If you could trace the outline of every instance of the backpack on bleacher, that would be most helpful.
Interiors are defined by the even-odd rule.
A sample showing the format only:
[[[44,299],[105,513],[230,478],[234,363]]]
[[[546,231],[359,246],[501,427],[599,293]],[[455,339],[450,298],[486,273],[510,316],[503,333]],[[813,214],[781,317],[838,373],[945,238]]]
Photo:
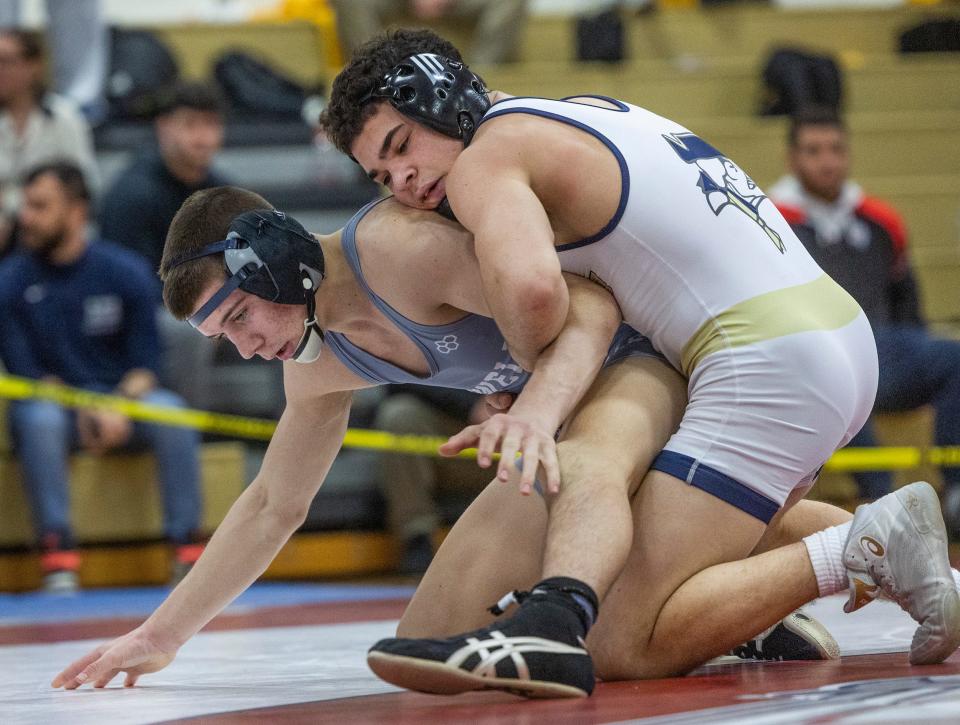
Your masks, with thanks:
[[[255,116],[283,120],[296,120],[302,118],[302,111],[307,95],[306,89],[298,83],[283,75],[259,60],[242,51],[229,51],[220,56],[214,66],[214,76],[226,95],[232,111],[241,117]]]
[[[792,115],[802,107],[812,105],[832,108],[839,111],[842,103],[842,75],[837,63],[831,56],[814,54],[794,49],[782,48],[773,51],[764,67],[763,74],[765,93],[759,112],[763,116]]]
[[[161,105],[165,91],[179,78],[179,68],[173,54],[157,36],[146,30],[111,27],[110,66],[105,90],[109,109],[109,116],[112,120],[131,121],[149,120],[153,117]]]
[[[952,18],[943,18],[923,22],[902,32],[899,38],[900,53],[931,52],[960,52],[960,19]]]
[[[598,13],[582,15],[576,19],[575,30],[577,59],[583,61],[621,62],[625,59],[626,54],[624,22],[617,7]]]

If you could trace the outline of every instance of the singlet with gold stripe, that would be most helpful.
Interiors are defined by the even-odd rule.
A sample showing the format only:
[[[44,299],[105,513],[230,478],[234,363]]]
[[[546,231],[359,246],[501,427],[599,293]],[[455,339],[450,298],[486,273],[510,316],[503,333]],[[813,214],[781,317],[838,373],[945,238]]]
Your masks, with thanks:
[[[485,114],[482,124],[505,114],[524,113],[571,125],[598,138],[618,160],[621,177],[621,198],[614,217],[593,237],[557,247],[562,269],[603,282],[614,293],[628,324],[648,337],[676,368],[688,375],[700,360],[713,352],[808,330],[828,330],[845,326],[861,312],[858,306],[813,260],[770,200],[743,170],[706,141],[680,125],[637,106],[606,98],[603,108],[578,101],[517,97],[498,102]]]

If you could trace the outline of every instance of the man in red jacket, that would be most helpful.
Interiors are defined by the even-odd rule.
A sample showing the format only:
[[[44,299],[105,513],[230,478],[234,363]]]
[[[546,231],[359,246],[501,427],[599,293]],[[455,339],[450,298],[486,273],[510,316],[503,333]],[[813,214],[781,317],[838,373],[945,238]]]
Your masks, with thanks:
[[[873,327],[879,355],[879,383],[875,411],[904,411],[931,403],[936,411],[935,441],[939,445],[960,445],[960,342],[931,335],[924,327],[917,285],[908,257],[906,228],[899,214],[885,203],[866,194],[861,187],[849,178],[850,158],[847,129],[834,110],[810,107],[795,115],[789,130],[789,159],[792,173],[773,186],[769,194],[815,260],[859,302]],[[960,467],[944,467],[945,497],[944,515],[953,536],[960,534]],[[855,474],[862,497],[873,499],[891,490],[890,472],[878,471]],[[876,445],[869,421],[850,445],[859,446]]]

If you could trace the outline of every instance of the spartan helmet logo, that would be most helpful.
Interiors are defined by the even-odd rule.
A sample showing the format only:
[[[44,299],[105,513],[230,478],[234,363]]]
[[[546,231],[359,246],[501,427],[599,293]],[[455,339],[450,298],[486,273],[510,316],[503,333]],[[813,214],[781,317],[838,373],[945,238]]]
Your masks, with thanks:
[[[729,206],[739,210],[757,224],[766,234],[781,254],[786,251],[781,237],[760,215],[759,206],[767,198],[759,187],[740,167],[709,144],[692,133],[676,134],[664,134],[663,136],[680,158],[689,164],[695,164],[700,172],[697,185],[703,193],[710,208],[717,216]]]

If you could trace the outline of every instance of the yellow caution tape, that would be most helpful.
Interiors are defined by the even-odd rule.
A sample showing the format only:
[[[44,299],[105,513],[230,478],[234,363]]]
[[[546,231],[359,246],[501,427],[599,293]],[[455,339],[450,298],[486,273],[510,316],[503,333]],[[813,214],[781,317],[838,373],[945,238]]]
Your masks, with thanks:
[[[14,400],[31,399],[47,400],[71,408],[87,407],[113,410],[137,421],[187,427],[203,432],[256,440],[270,440],[277,424],[272,420],[223,414],[193,409],[161,406],[119,396],[106,394],[14,376],[0,375],[0,397]],[[898,470],[915,468],[923,464],[939,466],[960,466],[960,446],[921,449],[916,447],[848,448],[836,452],[823,468],[828,471],[847,472],[870,470]],[[438,449],[446,438],[415,435],[398,435],[376,430],[348,429],[343,442],[344,447],[414,455],[439,456]],[[476,457],[476,448],[460,452],[459,457],[472,459]]]
[[[95,408],[113,410],[137,421],[193,428],[199,431],[246,439],[270,440],[277,424],[272,420],[223,414],[193,409],[161,406],[119,396],[106,394],[14,376],[0,375],[0,398],[15,400],[31,399],[46,400],[70,408]],[[409,435],[396,435],[380,431],[357,429],[348,429],[342,446],[353,448],[394,452],[404,454],[439,456],[438,449],[446,438]],[[458,455],[464,458],[476,458],[476,449],[467,449]]]
[[[893,470],[915,468],[921,465],[924,461],[924,451],[918,448],[908,447],[888,447],[884,448],[847,448],[837,451],[823,468],[828,471],[849,472],[871,470]]]

